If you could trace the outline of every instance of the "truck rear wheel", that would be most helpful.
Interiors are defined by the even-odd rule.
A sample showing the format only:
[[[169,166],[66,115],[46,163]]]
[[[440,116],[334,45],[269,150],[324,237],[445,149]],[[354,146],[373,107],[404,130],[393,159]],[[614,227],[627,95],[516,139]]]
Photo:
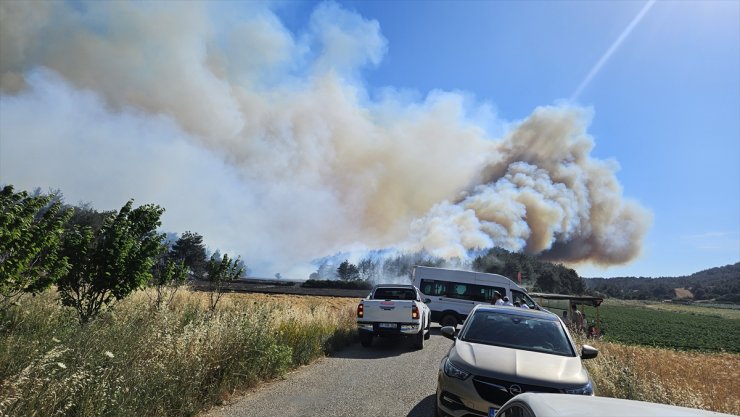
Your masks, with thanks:
[[[423,349],[424,347],[425,335],[424,326],[422,326],[418,333],[414,336],[414,347],[419,350]]]
[[[448,326],[456,327],[458,324],[458,320],[456,316],[454,314],[448,313],[443,316],[440,322],[440,323],[443,327]]]
[[[431,336],[431,322],[427,322],[426,328],[424,331],[424,338],[425,340],[429,340]]]
[[[372,333],[371,333],[363,331],[359,333],[360,342],[363,347],[370,347],[372,343],[373,336]]]

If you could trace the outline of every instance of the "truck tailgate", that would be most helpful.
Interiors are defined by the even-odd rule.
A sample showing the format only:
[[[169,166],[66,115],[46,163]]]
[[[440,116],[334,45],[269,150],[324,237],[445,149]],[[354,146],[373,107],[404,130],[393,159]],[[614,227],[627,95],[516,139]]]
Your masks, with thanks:
[[[414,322],[411,314],[414,301],[402,300],[363,300],[364,310],[364,316],[361,320],[370,322],[399,323],[407,323]]]

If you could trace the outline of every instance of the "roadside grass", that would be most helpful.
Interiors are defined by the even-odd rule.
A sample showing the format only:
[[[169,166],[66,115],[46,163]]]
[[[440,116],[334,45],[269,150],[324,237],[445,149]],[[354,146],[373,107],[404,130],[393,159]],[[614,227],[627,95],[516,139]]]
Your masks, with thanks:
[[[706,353],[620,344],[579,338],[579,345],[584,343],[594,345],[600,352],[597,358],[583,361],[595,383],[596,395],[677,405],[740,415],[740,397],[737,383],[740,379],[740,355],[731,353]]]
[[[194,416],[210,405],[219,403],[232,393],[281,376],[288,370],[307,363],[356,339],[353,301],[346,299],[323,300],[316,297],[286,297],[244,294],[226,294],[215,313],[208,313],[207,294],[182,291],[168,309],[153,311],[145,292],[140,292],[119,303],[116,308],[86,326],[80,326],[72,310],[59,307],[54,292],[49,291],[33,298],[24,298],[19,306],[10,307],[0,318],[0,416]]]
[[[140,292],[123,301],[112,311],[81,328],[73,311],[59,307],[54,292],[49,291],[38,296],[26,298],[0,316],[0,416],[196,416],[201,411],[263,381],[279,377],[292,368],[305,364],[356,339],[354,312],[357,300],[349,298],[256,294],[225,294],[215,315],[208,312],[208,294],[199,292],[180,292],[168,309],[152,311],[146,292]],[[608,340],[594,341],[579,337],[578,344],[590,343],[600,350],[598,358],[584,361],[595,383],[597,395],[687,406],[740,415],[740,396],[736,387],[740,376],[740,355],[736,353],[690,351],[633,345],[629,342]],[[661,325],[656,315],[666,314],[679,317],[685,325],[713,335],[721,330],[704,328],[704,318],[719,320],[737,330],[737,322],[708,314],[653,310],[620,302],[610,307],[638,310],[638,316],[628,315],[624,320],[638,320],[643,332]],[[607,337],[620,333],[607,328]],[[720,349],[732,352],[732,345]],[[684,345],[678,338],[671,343]]]

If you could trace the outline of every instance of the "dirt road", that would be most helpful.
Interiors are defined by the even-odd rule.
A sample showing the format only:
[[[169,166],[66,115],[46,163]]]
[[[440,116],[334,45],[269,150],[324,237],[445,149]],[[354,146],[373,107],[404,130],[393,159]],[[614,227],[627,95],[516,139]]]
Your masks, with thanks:
[[[363,348],[357,343],[343,350],[287,375],[284,380],[267,384],[233,401],[229,405],[215,408],[203,417],[265,417],[280,416],[373,417],[431,417],[439,363],[453,342],[441,336],[438,327],[433,327],[431,336],[423,350],[413,350],[411,340],[397,339],[375,339],[372,348]]]

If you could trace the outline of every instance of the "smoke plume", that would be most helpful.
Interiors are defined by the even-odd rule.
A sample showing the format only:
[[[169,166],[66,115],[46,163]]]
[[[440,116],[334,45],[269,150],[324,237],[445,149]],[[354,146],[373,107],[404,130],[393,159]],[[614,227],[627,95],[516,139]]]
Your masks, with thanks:
[[[625,200],[615,175],[616,163],[590,157],[593,141],[586,132],[589,114],[580,108],[540,107],[526,120],[511,124],[498,120],[491,106],[460,92],[431,91],[425,98],[391,88],[371,92],[365,87],[361,73],[380,63],[388,47],[377,23],[330,2],[317,5],[303,31],[290,32],[269,6],[255,3],[207,2],[12,2],[0,2],[0,181],[28,189],[38,186],[60,188],[68,199],[90,201],[99,209],[117,208],[132,196],[140,203],[155,202],[165,207],[164,228],[173,231],[196,230],[214,247],[241,254],[255,271],[285,273],[311,259],[341,250],[393,247],[414,251],[423,249],[436,256],[465,258],[472,251],[498,246],[568,262],[625,263],[638,255],[651,215],[638,204]]]

